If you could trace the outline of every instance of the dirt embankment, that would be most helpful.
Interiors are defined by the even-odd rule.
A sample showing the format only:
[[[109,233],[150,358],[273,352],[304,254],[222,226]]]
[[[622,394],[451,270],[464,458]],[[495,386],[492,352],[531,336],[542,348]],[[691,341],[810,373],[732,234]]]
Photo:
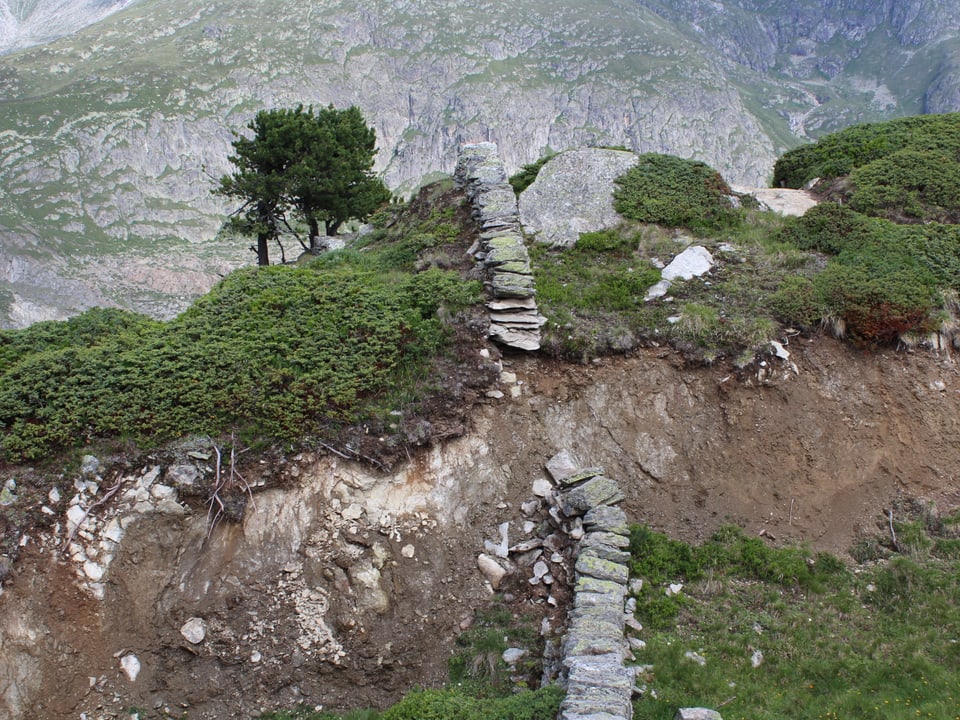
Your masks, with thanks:
[[[302,456],[262,471],[285,476],[284,487],[257,493],[242,525],[221,524],[207,539],[204,513],[143,516],[131,522],[105,576],[104,600],[95,599],[78,586],[76,568],[37,538],[29,540],[0,600],[0,714],[25,719],[120,717],[129,706],[195,718],[247,717],[262,709],[296,705],[347,707],[386,705],[411,687],[442,682],[455,636],[489,595],[475,566],[484,538],[496,539],[498,523],[516,520],[548,458],[565,447],[588,465],[603,465],[625,491],[628,517],[687,540],[701,540],[723,523],[736,523],[777,543],[800,542],[844,555],[858,535],[879,533],[884,511],[901,496],[920,498],[944,512],[960,505],[955,469],[960,466],[960,372],[951,358],[921,353],[860,353],[828,340],[794,340],[787,347],[792,357],[739,373],[727,368],[688,369],[674,353],[656,349],[578,367],[526,356],[505,359],[505,369],[516,375],[502,398],[478,407],[470,433],[421,454],[389,477],[333,457]],[[518,613],[548,614],[544,596],[516,591],[512,607]],[[203,619],[207,635],[198,645],[185,640],[179,629],[191,617]],[[142,670],[134,681],[119,668],[122,656],[136,654]],[[258,463],[252,464],[247,480],[256,481]]]

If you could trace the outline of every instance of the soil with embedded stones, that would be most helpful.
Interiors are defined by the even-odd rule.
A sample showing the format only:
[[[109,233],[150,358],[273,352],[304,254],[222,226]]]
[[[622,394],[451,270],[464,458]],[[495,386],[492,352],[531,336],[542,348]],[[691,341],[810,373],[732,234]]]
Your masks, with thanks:
[[[772,357],[746,370],[691,367],[672,351],[656,348],[581,366],[536,357],[506,356],[501,361],[512,378],[502,400],[481,397],[446,443],[465,443],[458,474],[483,466],[491,475],[470,475],[469,483],[489,483],[493,494],[466,497],[460,523],[425,512],[403,519],[396,537],[363,519],[342,523],[324,541],[304,545],[302,569],[272,564],[265,557],[279,550],[264,545],[264,558],[228,564],[252,530],[241,523],[221,523],[210,541],[188,520],[153,516],[132,530],[110,569],[106,598],[99,602],[80,589],[62,557],[28,541],[2,586],[2,650],[24,647],[17,667],[39,679],[31,702],[22,703],[21,718],[122,717],[128,707],[145,708],[147,717],[221,718],[254,716],[262,710],[305,705],[329,708],[386,707],[413,687],[442,685],[457,636],[471,625],[475,611],[497,602],[536,628],[545,616],[555,628],[561,624],[568,596],[555,589],[556,609],[546,602],[545,591],[517,574],[496,596],[485,586],[475,560],[502,521],[516,523],[548,458],[566,447],[585,465],[600,465],[621,484],[629,519],[691,542],[702,541],[721,525],[733,522],[775,544],[802,543],[846,557],[858,537],[884,535],[887,510],[918,503],[934,514],[954,512],[960,504],[954,469],[960,465],[960,371],[949,354],[887,352],[867,354],[825,338],[791,339],[789,364]],[[330,588],[323,615],[343,649],[338,664],[301,649],[303,598],[301,582]],[[349,568],[378,544],[387,556],[378,582],[390,602],[377,611],[358,608]],[[293,486],[295,461],[247,457],[243,471],[254,486],[260,473],[275,479],[262,485],[278,494]],[[178,633],[188,607],[178,593],[178,581],[210,590],[190,599],[189,611],[205,617],[209,640],[195,647]],[[444,476],[420,449],[405,463],[422,463],[418,482],[442,484]],[[136,682],[126,678],[117,658],[135,648],[144,666]],[[170,567],[190,568],[191,579],[170,578]],[[379,481],[399,492],[397,476],[383,472]]]

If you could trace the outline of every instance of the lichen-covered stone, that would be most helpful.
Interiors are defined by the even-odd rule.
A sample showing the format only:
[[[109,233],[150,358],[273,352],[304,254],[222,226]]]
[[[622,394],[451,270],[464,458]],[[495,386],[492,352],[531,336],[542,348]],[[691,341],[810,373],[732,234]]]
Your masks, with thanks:
[[[593,508],[584,515],[583,519],[584,527],[588,530],[595,529],[623,535],[629,535],[629,528],[625,512],[619,508],[604,505]]]
[[[581,553],[577,560],[575,568],[578,573],[602,580],[609,580],[626,585],[628,578],[628,570],[626,565],[589,554]]]
[[[563,496],[561,502],[561,508],[567,516],[581,515],[599,505],[619,503],[624,498],[616,482],[603,476],[597,476],[566,492]]]
[[[604,471],[603,467],[593,467],[580,469],[573,473],[557,480],[562,486],[572,486],[590,479],[599,475],[603,475]]]

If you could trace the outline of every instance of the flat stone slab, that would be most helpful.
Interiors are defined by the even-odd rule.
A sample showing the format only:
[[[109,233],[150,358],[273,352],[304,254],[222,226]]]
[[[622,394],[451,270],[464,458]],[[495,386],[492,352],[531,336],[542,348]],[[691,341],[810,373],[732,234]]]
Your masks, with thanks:
[[[582,575],[602,580],[608,580],[626,585],[629,575],[627,566],[622,563],[613,561],[582,552],[578,557],[575,567],[576,571]]]
[[[568,516],[582,515],[596,506],[621,502],[624,498],[616,482],[604,476],[596,476],[582,484],[564,493],[561,499],[561,509]]]
[[[563,477],[554,479],[563,486],[572,486],[590,479],[599,475],[603,475],[604,471],[604,467],[597,467],[583,468]]]
[[[581,546],[580,556],[592,556],[616,563],[627,565],[630,559],[630,553],[602,543],[598,543],[586,546]]]
[[[505,298],[487,301],[485,304],[489,310],[499,312],[515,312],[521,310],[528,310],[537,311],[537,306],[535,300],[531,298]]]
[[[624,535],[629,535],[629,527],[627,521],[626,514],[622,509],[609,506],[599,506],[592,509],[585,514],[583,518],[584,527],[588,529],[596,529]]]
[[[578,594],[582,592],[591,593],[598,593],[607,595],[610,599],[611,604],[618,604],[621,608],[626,596],[626,589],[624,586],[612,581],[583,576],[577,579],[574,590]]]
[[[602,531],[594,531],[587,533],[581,542],[581,547],[599,545],[606,545],[615,548],[625,548],[629,547],[630,541],[626,536],[614,533]]]
[[[516,348],[531,351],[538,350],[540,346],[540,333],[536,331],[512,328],[497,324],[492,323],[488,331],[488,336],[502,343]]]

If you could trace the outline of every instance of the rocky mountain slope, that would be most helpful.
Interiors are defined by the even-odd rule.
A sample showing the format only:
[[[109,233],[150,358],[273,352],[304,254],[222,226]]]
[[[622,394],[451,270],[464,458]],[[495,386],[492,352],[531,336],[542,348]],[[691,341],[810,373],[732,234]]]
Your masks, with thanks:
[[[857,121],[958,108],[958,9],[924,0],[775,4],[763,1],[670,3],[598,0],[588,3],[441,3],[425,0],[309,4],[255,0],[197,6],[184,0],[143,0],[100,19],[124,3],[46,3],[2,4],[5,36],[32,37],[20,25],[56,15],[51,33],[79,28],[61,39],[0,57],[0,326],[20,326],[96,304],[119,304],[163,316],[175,313],[228,269],[251,260],[243,244],[211,241],[229,207],[208,192],[226,169],[232,130],[241,129],[257,109],[301,103],[359,105],[377,130],[381,149],[377,164],[388,184],[401,193],[436,173],[452,171],[459,144],[494,139],[509,170],[548,151],[588,145],[611,145],[697,157],[718,168],[732,183],[764,184],[777,153],[801,139]]]

